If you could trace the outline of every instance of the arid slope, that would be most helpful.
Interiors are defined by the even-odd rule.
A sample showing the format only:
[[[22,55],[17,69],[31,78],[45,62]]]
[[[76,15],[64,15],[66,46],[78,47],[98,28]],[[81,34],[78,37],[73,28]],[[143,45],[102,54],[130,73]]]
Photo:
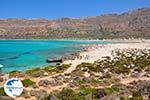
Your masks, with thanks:
[[[60,39],[66,38],[87,39],[96,39],[111,38],[109,39],[116,38],[150,38],[150,8],[143,8],[139,9],[120,14],[109,14],[92,17],[82,18],[77,19],[69,18],[63,18],[55,20],[37,19],[0,19],[0,39],[52,39],[56,38]]]

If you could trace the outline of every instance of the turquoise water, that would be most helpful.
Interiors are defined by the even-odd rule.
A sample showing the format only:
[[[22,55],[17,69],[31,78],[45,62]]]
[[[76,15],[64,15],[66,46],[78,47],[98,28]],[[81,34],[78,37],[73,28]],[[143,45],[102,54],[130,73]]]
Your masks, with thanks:
[[[101,44],[112,43],[109,41],[93,41],[75,40],[0,40],[0,64],[4,65],[3,69],[1,69],[5,72],[8,72],[16,70],[23,71],[37,67],[40,67],[50,65],[46,62],[47,58],[59,58],[63,56],[68,55],[81,50],[81,45],[90,44]]]

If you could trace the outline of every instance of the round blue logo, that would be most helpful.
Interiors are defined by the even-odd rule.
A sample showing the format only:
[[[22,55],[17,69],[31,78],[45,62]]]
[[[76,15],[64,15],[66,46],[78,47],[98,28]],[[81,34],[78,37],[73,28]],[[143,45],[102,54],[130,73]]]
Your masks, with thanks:
[[[21,81],[16,78],[12,78],[8,80],[7,80],[4,85],[4,90],[7,95],[14,98],[18,96],[20,96],[23,91],[23,85]]]

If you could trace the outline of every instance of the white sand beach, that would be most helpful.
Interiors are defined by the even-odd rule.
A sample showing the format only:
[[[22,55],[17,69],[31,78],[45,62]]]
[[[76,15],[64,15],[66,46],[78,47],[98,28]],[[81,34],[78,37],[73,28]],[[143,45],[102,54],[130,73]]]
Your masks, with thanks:
[[[71,73],[74,69],[75,71],[75,69],[77,65],[83,63],[81,62],[86,62],[93,63],[93,62],[98,60],[105,56],[109,56],[109,57],[113,56],[111,54],[112,50],[119,49],[121,50],[126,49],[150,49],[150,43],[149,41],[145,42],[147,41],[144,42],[140,41],[142,42],[130,43],[121,43],[117,44],[119,43],[115,44],[102,44],[89,46],[87,51],[83,52],[80,53],[78,58],[77,56],[75,60],[68,60],[63,63],[68,64],[72,63],[71,64],[73,65],[69,68],[67,68],[69,69],[64,72],[66,73]]]

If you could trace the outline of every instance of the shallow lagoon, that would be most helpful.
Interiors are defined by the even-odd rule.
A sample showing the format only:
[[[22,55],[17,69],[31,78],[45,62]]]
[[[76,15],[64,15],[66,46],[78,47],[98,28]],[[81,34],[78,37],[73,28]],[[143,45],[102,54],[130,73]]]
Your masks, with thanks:
[[[82,49],[81,45],[92,44],[102,44],[113,43],[110,41],[96,41],[78,40],[0,40],[0,64],[4,65],[3,71],[6,72],[8,72],[16,70],[22,71],[38,67],[46,66],[49,64],[46,62],[47,58],[59,58],[63,56],[68,55],[73,53],[78,52]]]

